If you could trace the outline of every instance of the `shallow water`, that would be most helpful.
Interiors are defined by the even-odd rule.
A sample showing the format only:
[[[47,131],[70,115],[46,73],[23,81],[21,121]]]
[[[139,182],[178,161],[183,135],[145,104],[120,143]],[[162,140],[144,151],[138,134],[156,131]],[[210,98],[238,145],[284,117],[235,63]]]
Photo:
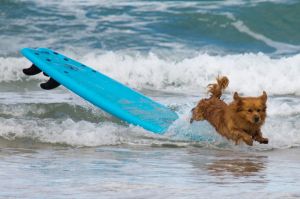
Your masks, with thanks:
[[[2,147],[0,154],[1,162],[0,177],[0,198],[154,198],[253,198],[253,194],[258,198],[300,198],[299,183],[299,149],[273,150],[262,152],[244,152],[212,149],[194,146],[184,147],[164,147],[124,145],[103,147],[81,148],[36,144],[31,141],[20,140],[18,144],[5,143],[1,140]]]
[[[137,0],[133,1],[119,0],[114,1],[76,0],[1,0],[0,8],[0,198],[254,198],[300,198],[299,180],[300,112],[300,71],[299,2],[291,0],[217,1],[151,1]],[[167,106],[178,113],[179,118],[164,135],[156,135],[140,128],[128,124],[104,112],[62,87],[49,91],[42,91],[38,85],[48,79],[43,76],[25,77],[21,70],[32,64],[18,53],[22,47],[48,47],[80,61]],[[229,76],[230,84],[223,97],[226,102],[231,102],[233,92],[237,91],[242,95],[259,96],[265,90],[268,95],[268,116],[262,134],[270,139],[269,145],[237,146],[218,135],[206,121],[189,124],[190,112],[200,98],[207,97],[206,86],[219,75]]]
[[[175,111],[182,112],[180,117],[165,135],[158,136],[137,127],[130,126],[95,108],[68,92],[59,89],[49,96],[45,95],[40,99],[41,91],[31,92],[30,96],[26,93],[19,93],[14,96],[15,102],[11,103],[6,97],[2,97],[0,106],[1,114],[0,122],[1,126],[0,151],[1,162],[0,175],[0,198],[154,198],[253,198],[253,194],[257,193],[256,198],[300,198],[299,183],[300,171],[298,166],[300,162],[299,155],[299,137],[298,130],[299,122],[295,107],[299,102],[297,98],[274,97],[270,99],[269,111],[270,115],[266,124],[263,129],[264,133],[270,140],[270,145],[260,145],[256,143],[252,148],[244,145],[237,146],[219,136],[208,124],[200,122],[189,125],[188,120],[189,113],[185,111],[194,97],[189,98],[185,95],[166,94],[148,91],[149,95],[161,102],[176,100]],[[277,105],[283,103],[291,107],[291,112],[279,114]]]

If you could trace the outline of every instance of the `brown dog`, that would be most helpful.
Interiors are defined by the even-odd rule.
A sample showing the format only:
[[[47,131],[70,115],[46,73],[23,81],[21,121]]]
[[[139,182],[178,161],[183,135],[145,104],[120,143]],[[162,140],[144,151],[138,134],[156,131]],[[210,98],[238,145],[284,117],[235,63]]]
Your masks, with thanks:
[[[206,120],[213,126],[214,126],[217,132],[228,139],[234,140],[237,145],[241,140],[247,144],[251,146],[253,145],[253,140],[260,142],[258,143],[268,144],[268,139],[262,137],[261,128],[265,121],[266,115],[266,107],[267,95],[265,91],[264,91],[262,96],[258,97],[240,97],[236,91],[234,94],[234,101],[229,104],[227,104],[222,100],[220,98],[224,89],[228,86],[229,82],[228,78],[224,76],[225,77],[218,77],[216,84],[208,84],[208,90],[211,94],[210,98],[200,100],[196,107],[192,109],[192,117],[190,121],[191,123],[195,120],[198,121],[202,120]]]

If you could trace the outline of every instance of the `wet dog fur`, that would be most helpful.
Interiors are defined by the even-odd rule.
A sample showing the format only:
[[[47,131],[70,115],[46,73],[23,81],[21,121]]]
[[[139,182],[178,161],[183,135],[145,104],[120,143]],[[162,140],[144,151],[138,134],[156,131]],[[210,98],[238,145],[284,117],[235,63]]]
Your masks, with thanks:
[[[262,95],[258,97],[240,97],[236,91],[234,94],[232,103],[227,104],[222,100],[220,99],[223,91],[228,86],[229,82],[227,77],[223,76],[217,78],[217,83],[211,84],[208,85],[208,92],[211,94],[209,98],[200,100],[195,108],[192,109],[192,117],[190,122],[196,121],[207,120],[216,130],[220,134],[228,139],[235,141],[236,144],[238,144],[242,141],[251,146],[253,145],[253,141],[256,141],[262,144],[268,144],[268,139],[262,136],[261,128],[265,121],[266,117],[266,113],[267,105],[266,107],[267,95],[265,90]]]

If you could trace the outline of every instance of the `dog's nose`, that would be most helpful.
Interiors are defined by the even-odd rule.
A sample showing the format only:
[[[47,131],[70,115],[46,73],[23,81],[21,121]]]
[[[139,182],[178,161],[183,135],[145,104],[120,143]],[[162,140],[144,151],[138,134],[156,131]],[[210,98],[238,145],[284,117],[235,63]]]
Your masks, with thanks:
[[[254,122],[257,123],[261,120],[260,119],[258,116],[254,116]]]

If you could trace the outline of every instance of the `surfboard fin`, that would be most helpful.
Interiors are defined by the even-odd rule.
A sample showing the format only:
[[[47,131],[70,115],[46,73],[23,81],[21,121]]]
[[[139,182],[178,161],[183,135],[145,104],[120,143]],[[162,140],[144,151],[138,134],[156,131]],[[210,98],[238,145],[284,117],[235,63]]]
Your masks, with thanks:
[[[31,67],[24,69],[23,68],[23,73],[30,76],[38,74],[41,72],[42,72],[38,67],[33,64],[32,63]]]
[[[61,85],[59,84],[61,83],[59,83],[55,80],[52,78],[50,78],[47,82],[40,84],[40,86],[42,89],[49,90],[56,88]]]

